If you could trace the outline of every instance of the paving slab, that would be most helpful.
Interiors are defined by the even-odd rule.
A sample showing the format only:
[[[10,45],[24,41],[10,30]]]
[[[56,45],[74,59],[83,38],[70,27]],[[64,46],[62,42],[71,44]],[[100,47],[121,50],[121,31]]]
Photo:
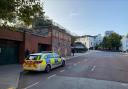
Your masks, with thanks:
[[[15,65],[8,65],[0,66],[0,89],[16,89],[17,88],[20,75],[20,73],[22,70],[22,69],[21,65],[17,65],[19,64]]]

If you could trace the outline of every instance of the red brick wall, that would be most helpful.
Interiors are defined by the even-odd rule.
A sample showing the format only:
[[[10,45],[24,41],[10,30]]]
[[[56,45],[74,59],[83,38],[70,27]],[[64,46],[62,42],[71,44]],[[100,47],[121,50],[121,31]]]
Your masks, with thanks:
[[[24,33],[11,31],[9,30],[0,30],[0,39],[14,41],[18,41],[20,43],[19,47],[20,45],[19,52],[19,57],[20,63],[22,63],[24,59],[25,51],[27,48],[28,50],[29,48],[30,52],[37,52],[38,50],[38,44],[48,44],[49,46],[47,50],[51,50],[52,46],[51,48],[51,37],[46,37],[39,36],[33,35],[26,33],[25,36],[25,42],[24,39]],[[50,36],[51,33],[49,33],[49,36]]]
[[[25,37],[26,38],[25,41],[25,49],[27,49],[31,51],[32,52],[37,52],[38,50],[38,44],[46,44],[51,45],[51,38],[49,37],[42,37],[29,34],[26,34]]]
[[[23,41],[23,34],[19,32],[17,32],[6,30],[1,30],[0,28],[0,39],[6,39],[19,41]]]
[[[55,48],[57,52],[57,49],[61,49],[60,50],[63,56],[66,56],[71,54],[71,49],[70,44],[71,46],[71,39],[70,41],[71,37],[66,33],[62,32],[59,31],[57,36],[55,35],[53,34],[55,33],[49,32],[48,37],[46,37],[38,36],[27,33],[26,32],[24,36],[24,33],[11,31],[9,30],[0,30],[0,39],[8,40],[17,41],[20,43],[19,53],[19,57],[20,63],[22,63],[24,58],[25,50],[27,49],[31,51],[29,52],[37,52],[38,50],[38,44],[46,44],[50,46],[46,49],[50,51],[51,50]],[[49,30],[51,31],[53,31],[56,30],[50,27]],[[25,39],[24,37],[25,35]]]
[[[52,49],[56,52],[58,52],[59,49],[59,51],[62,57],[63,56],[67,56],[71,55],[71,38],[67,33],[63,32],[58,29],[53,29],[52,32],[53,30],[52,41]]]

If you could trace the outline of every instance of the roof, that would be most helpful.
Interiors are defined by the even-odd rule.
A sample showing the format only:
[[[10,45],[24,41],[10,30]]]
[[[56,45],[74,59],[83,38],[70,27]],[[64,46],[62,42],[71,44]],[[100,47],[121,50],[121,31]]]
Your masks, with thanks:
[[[49,29],[47,28],[34,28],[30,29],[24,28],[18,28],[17,31],[27,33],[31,33],[29,34],[40,36],[47,37],[49,33]]]
[[[32,55],[42,55],[42,53],[32,53],[34,54],[29,54]]]
[[[44,55],[48,54],[52,54],[52,52],[43,52],[39,53],[34,53],[29,55],[40,55],[44,54]]]

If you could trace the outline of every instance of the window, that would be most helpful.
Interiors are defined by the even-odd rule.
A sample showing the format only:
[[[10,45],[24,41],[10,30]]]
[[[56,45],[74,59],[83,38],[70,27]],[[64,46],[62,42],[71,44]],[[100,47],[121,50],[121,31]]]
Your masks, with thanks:
[[[56,36],[56,32],[57,31],[53,30],[53,36]]]
[[[92,46],[92,41],[91,44]]]
[[[53,54],[49,54],[48,53],[47,58],[53,58]]]
[[[54,52],[54,57],[57,58],[59,57],[59,55],[55,53]]]
[[[56,37],[58,37],[58,31],[56,31],[55,34]]]
[[[41,55],[32,55],[28,56],[26,60],[40,60],[41,59]]]

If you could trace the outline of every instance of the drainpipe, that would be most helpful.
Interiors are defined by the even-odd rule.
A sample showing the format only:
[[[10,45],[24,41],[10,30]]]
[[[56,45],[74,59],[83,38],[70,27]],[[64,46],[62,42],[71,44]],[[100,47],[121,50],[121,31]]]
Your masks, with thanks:
[[[25,52],[26,48],[25,50],[26,46],[25,48],[26,40],[25,42],[26,38],[26,30],[24,28],[23,35],[23,49],[24,53],[23,51],[24,55],[23,53],[24,57],[22,58],[25,58]]]
[[[53,42],[52,44],[53,40],[53,27],[51,25],[51,51],[53,51]]]

